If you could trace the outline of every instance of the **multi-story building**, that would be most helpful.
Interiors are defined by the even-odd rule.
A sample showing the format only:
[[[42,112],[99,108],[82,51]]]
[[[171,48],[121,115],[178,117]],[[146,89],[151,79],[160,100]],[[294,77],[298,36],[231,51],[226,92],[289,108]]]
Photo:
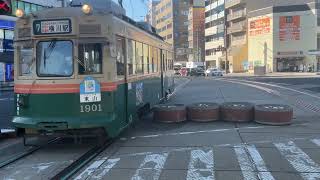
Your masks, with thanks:
[[[188,56],[185,52],[189,45],[188,42],[188,20],[189,4],[189,0],[161,0],[159,4],[156,7],[156,28],[159,35],[162,36],[164,40],[172,45],[174,49],[174,53],[175,61],[184,63],[188,60]]]
[[[0,0],[0,81],[12,81],[12,74],[13,70],[12,66],[13,62],[13,48],[14,28],[16,19],[15,14],[16,9],[22,9],[27,14],[40,10],[44,8],[47,8],[55,6],[61,6],[63,1],[53,0],[47,1],[49,0]]]
[[[225,43],[224,40],[224,34],[225,28],[224,24],[225,20],[224,1],[225,0],[206,0],[205,3],[205,57],[206,67],[215,67],[224,69],[224,64],[226,63],[222,63],[221,58],[223,54],[223,48]]]
[[[199,62],[203,62],[205,58],[205,22],[204,24],[205,18],[205,1],[203,0],[190,0],[190,4],[188,20],[189,22],[188,29],[188,33],[189,49],[192,49],[193,54],[189,54],[189,61]]]
[[[146,22],[153,26],[154,28],[156,25],[156,6],[161,2],[158,0],[149,0],[148,5],[148,11],[146,17]]]
[[[249,68],[252,72],[257,67],[265,67],[266,72],[318,71],[320,68],[320,61],[318,56],[312,52],[320,50],[320,26],[317,0],[306,0],[302,1],[290,0],[285,0],[257,2],[254,0],[248,0],[248,43],[250,51],[249,52]]]
[[[244,66],[248,61],[248,53],[247,30],[247,4],[246,0],[225,0],[226,22],[227,31],[226,42],[228,48],[227,53],[227,65],[229,65],[229,72],[240,72],[245,71]],[[258,1],[256,3],[262,3],[264,2]],[[223,58],[226,59],[226,56]]]

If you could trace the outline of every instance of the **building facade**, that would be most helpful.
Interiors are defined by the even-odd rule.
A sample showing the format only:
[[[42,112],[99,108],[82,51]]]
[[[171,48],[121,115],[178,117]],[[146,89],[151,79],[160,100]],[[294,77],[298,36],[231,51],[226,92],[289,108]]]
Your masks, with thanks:
[[[158,0],[149,0],[148,5],[148,11],[146,17],[146,22],[153,26],[154,27],[156,27],[156,6],[161,2]]]
[[[55,6],[61,6],[62,1],[58,1],[52,0],[53,1],[41,0],[0,0],[0,82],[4,82],[13,81],[13,61],[14,57],[13,54],[13,50],[14,28],[16,19],[15,14],[16,9],[22,9],[27,14],[40,10],[44,8],[47,8]]]
[[[225,43],[224,40],[225,32],[224,34],[225,28],[224,24],[225,20],[224,1],[225,0],[206,0],[205,3],[205,57],[206,67],[214,67],[224,69],[223,64],[221,60],[221,58],[223,54],[223,48]]]
[[[228,48],[226,56],[224,56],[224,60],[227,60],[227,65],[228,65],[227,69],[231,72],[241,72],[245,71],[244,65],[248,63],[248,52],[247,29],[247,0],[225,0],[226,22],[226,27],[227,27],[226,31],[227,37],[226,35],[227,48]],[[257,1],[257,3],[262,3],[261,1]]]
[[[250,1],[248,8],[248,43],[250,51],[249,52],[249,70],[254,71],[256,67],[264,67],[267,72],[295,72],[318,71],[320,62],[318,57],[310,53],[310,51],[319,50],[320,43],[319,38],[320,31],[318,17],[317,2],[314,0],[296,1],[292,0],[283,0],[275,2],[255,3],[254,0]]]
[[[172,45],[174,49],[174,53],[175,61],[178,62],[185,63],[188,59],[188,55],[185,51],[189,47],[188,40],[188,20],[189,4],[189,0],[161,0],[156,7],[156,28],[158,33],[164,40]]]
[[[188,27],[188,35],[189,49],[191,49],[193,54],[189,54],[189,58],[188,59],[189,61],[198,62],[204,62],[205,58],[205,6],[205,1],[203,0],[190,0],[190,5],[188,19],[189,22]]]

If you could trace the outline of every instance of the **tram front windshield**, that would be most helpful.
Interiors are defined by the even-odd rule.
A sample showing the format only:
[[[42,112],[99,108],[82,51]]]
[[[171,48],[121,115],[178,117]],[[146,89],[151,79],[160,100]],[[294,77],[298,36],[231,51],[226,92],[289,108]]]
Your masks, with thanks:
[[[37,59],[37,72],[38,76],[43,77],[68,77],[72,75],[73,73],[73,46],[72,41],[40,41],[37,45],[36,55]]]

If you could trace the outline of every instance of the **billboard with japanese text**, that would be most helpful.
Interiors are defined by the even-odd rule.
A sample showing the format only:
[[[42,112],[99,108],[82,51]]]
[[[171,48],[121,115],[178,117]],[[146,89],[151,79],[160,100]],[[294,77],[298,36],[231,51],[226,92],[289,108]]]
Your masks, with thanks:
[[[300,26],[300,16],[280,16],[279,23],[279,40],[281,41],[300,40],[301,27]]]
[[[250,21],[249,26],[249,36],[256,36],[265,34],[270,33],[271,29],[270,21],[271,23],[270,17],[266,17],[262,18]]]

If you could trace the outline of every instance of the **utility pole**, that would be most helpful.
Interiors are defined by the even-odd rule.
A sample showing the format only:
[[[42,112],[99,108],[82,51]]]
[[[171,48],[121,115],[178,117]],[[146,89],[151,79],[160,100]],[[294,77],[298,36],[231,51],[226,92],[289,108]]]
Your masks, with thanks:
[[[228,71],[227,69],[228,53],[228,47],[227,32],[228,34],[227,29],[227,12],[225,8],[224,12],[225,10],[224,23],[224,43],[225,57],[226,57],[225,60],[225,72],[227,75]],[[227,0],[224,0],[224,6],[226,2],[226,1]]]
[[[199,55],[200,57],[199,44],[199,27],[197,27],[197,58],[198,62],[200,62],[200,58]]]

